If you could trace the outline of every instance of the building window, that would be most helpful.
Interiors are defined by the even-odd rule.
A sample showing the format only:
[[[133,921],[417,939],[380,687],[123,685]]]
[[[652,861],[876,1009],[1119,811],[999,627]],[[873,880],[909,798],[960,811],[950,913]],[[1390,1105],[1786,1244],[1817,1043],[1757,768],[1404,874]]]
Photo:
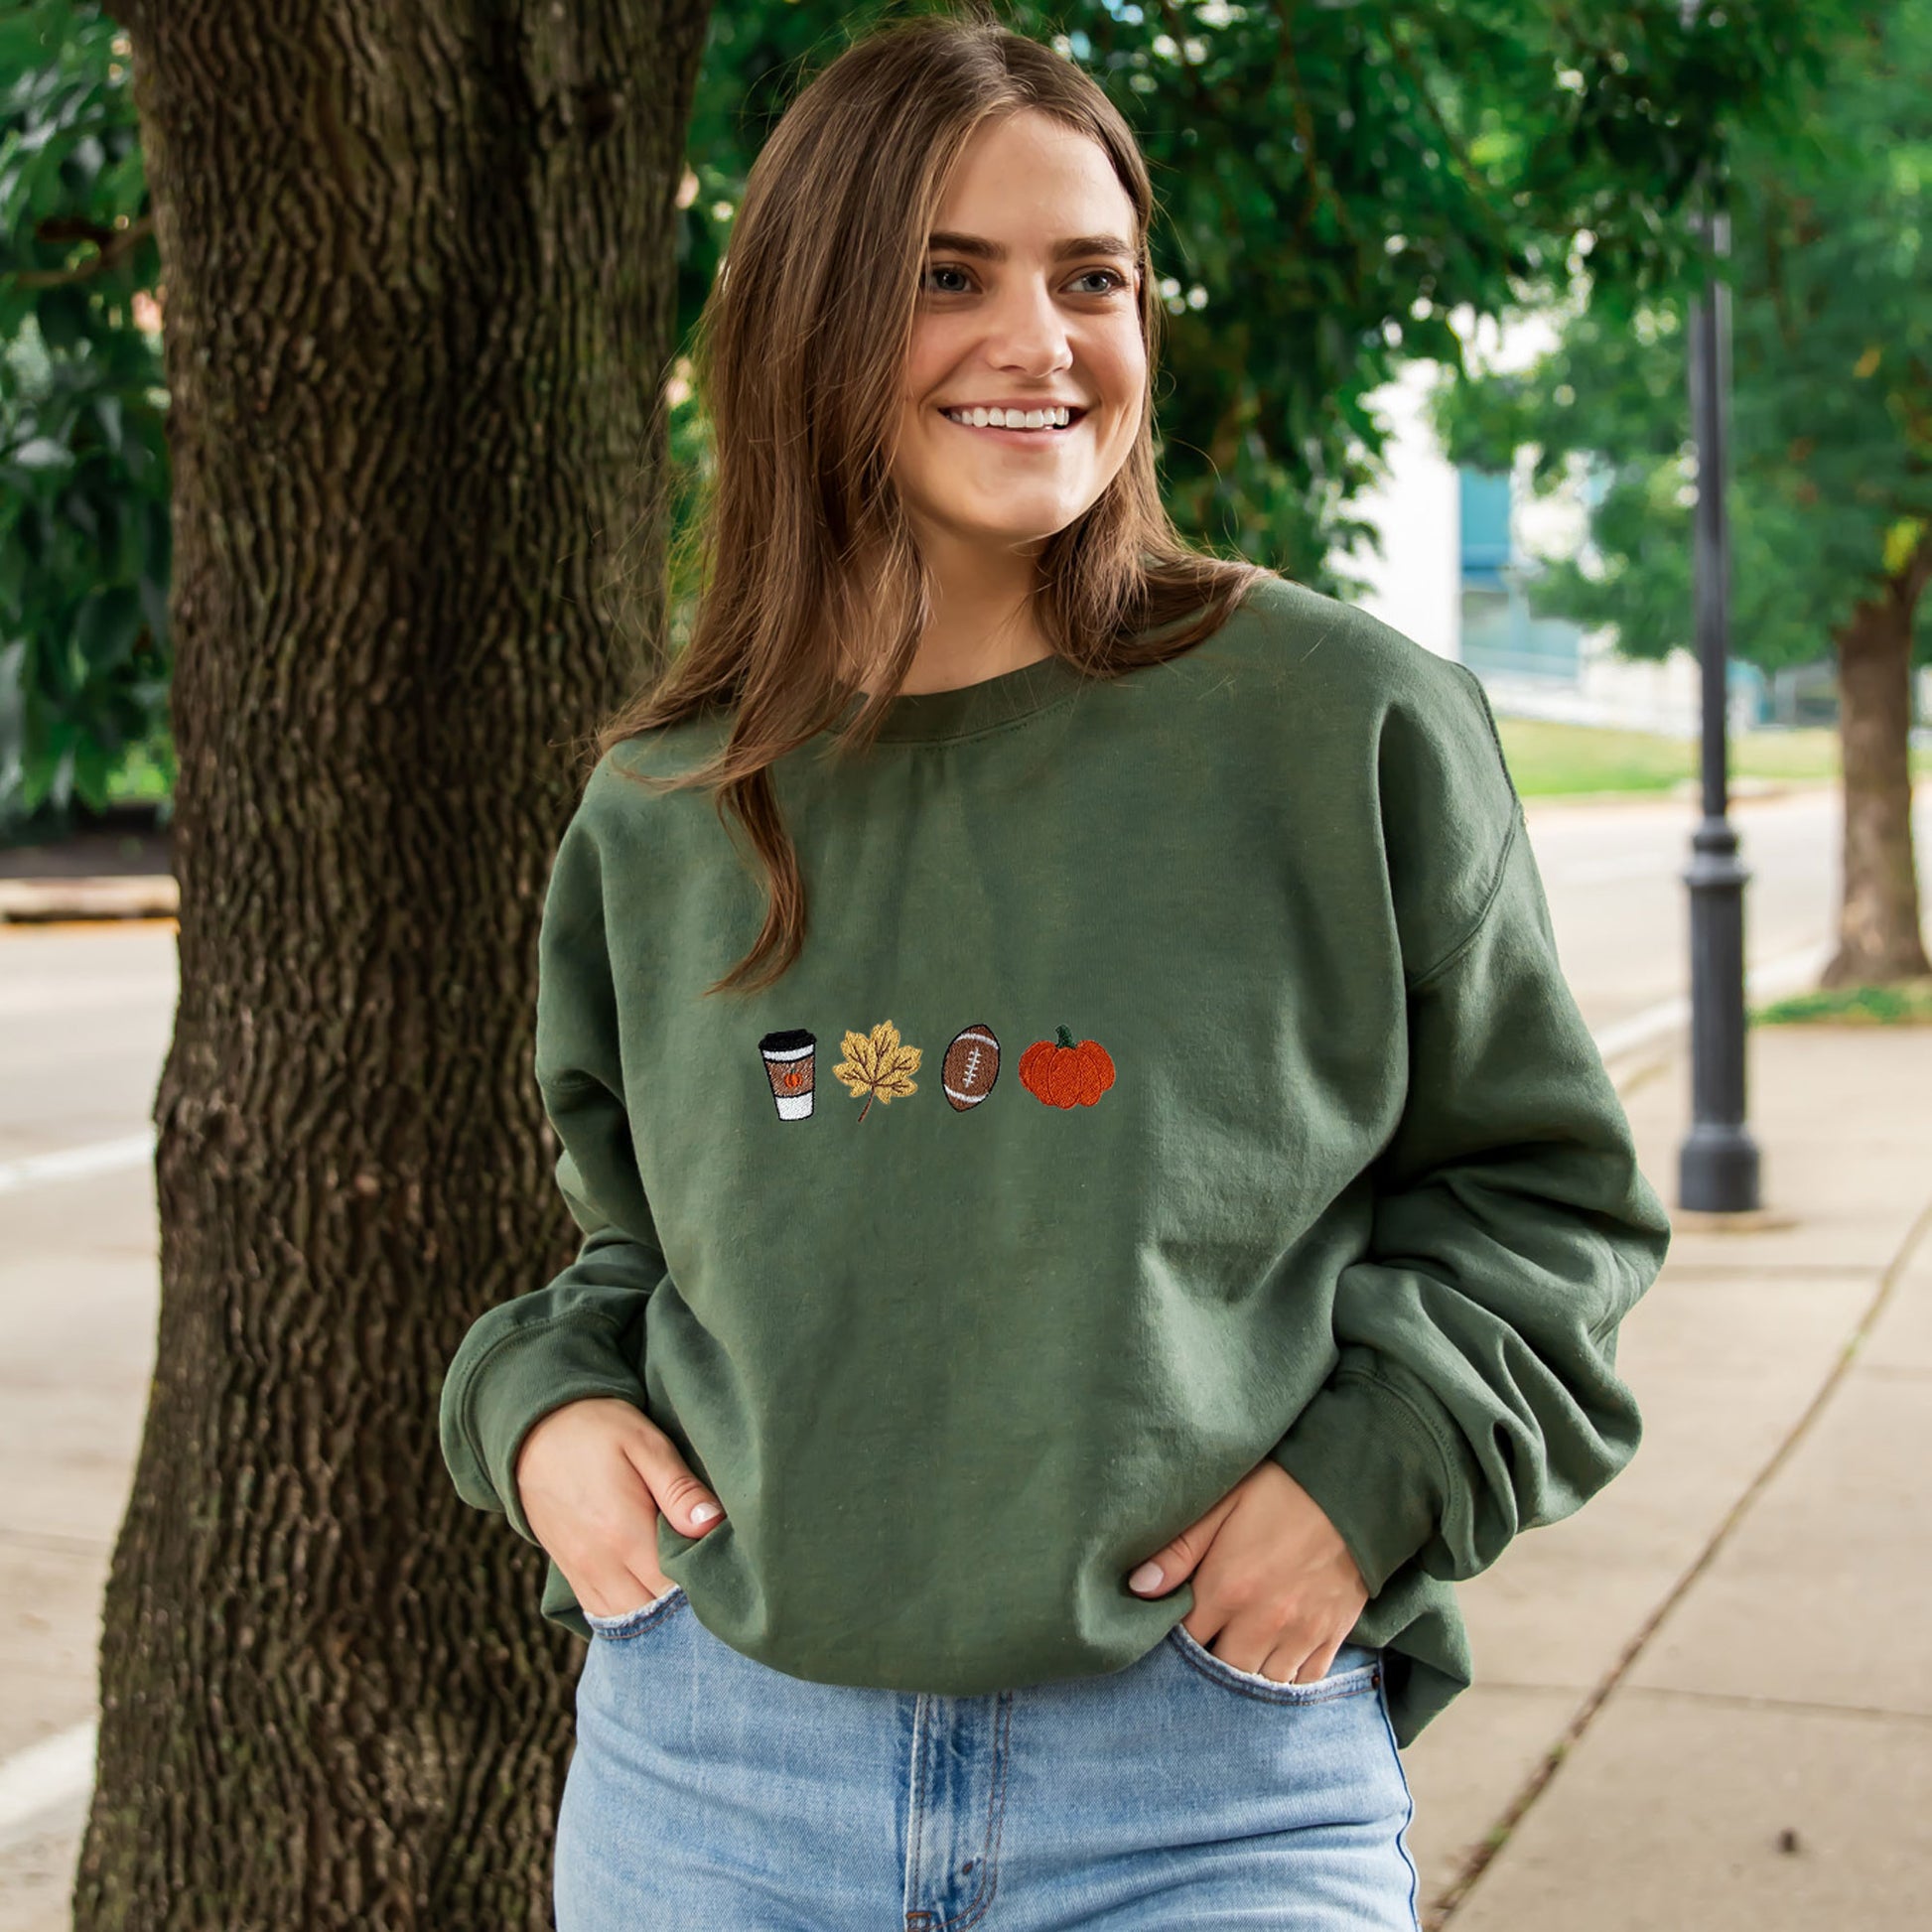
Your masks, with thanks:
[[[1459,470],[1460,547],[1460,653],[1463,662],[1481,678],[1530,679],[1575,685],[1580,679],[1582,632],[1573,622],[1531,618],[1524,588],[1528,567],[1516,561],[1512,548],[1512,482],[1509,474]]]

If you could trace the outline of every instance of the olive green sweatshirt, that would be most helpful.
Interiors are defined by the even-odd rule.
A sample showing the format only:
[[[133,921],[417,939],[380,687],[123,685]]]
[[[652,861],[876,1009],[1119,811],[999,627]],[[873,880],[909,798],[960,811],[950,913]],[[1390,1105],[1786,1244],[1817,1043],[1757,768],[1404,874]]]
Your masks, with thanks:
[[[660,1520],[657,1559],[709,1631],[770,1668],[824,1682],[963,1696],[1127,1667],[1192,1608],[1192,1586],[1143,1599],[1126,1576],[1269,1456],[1308,1489],[1353,1552],[1371,1594],[1352,1639],[1388,1648],[1392,1717],[1405,1746],[1472,1678],[1452,1584],[1490,1566],[1519,1531],[1570,1516],[1633,1456],[1641,1416],[1615,1369],[1616,1327],[1663,1263],[1670,1222],[1636,1164],[1627,1120],[1559,967],[1544,893],[1485,696],[1474,676],[1356,609],[1268,576],[1214,635],[1167,663],[1088,680],[1057,656],[963,688],[898,697],[870,753],[835,761],[828,729],[771,767],[807,895],[803,956],[765,991],[706,995],[760,931],[766,897],[748,844],[701,789],[654,796],[625,774],[686,769],[720,741],[723,719],[696,719],[616,747],[593,772],[555,855],[542,921],[534,1066],[582,1249],[554,1280],[480,1313],[442,1388],[442,1449],[461,1496],[530,1535],[510,1474],[524,1434],[555,1406],[592,1394],[631,1400],[668,1434],[727,1514],[695,1541]],[[540,1610],[584,1636],[590,1631],[553,1562]]]

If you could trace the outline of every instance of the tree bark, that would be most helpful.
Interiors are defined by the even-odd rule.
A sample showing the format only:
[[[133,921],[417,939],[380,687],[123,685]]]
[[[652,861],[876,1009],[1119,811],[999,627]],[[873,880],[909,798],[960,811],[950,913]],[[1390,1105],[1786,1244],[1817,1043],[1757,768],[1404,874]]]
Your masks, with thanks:
[[[636,639],[661,634],[661,532],[639,493],[664,457],[650,414],[675,346],[675,192],[706,24],[706,0],[590,0],[508,7],[483,0],[122,0],[162,258],[173,485],[180,995],[155,1103],[161,1285],[157,1369],[135,1477],[106,1587],[96,1784],[72,1897],[76,1932],[547,1927],[552,1828],[571,1743],[578,1643],[537,1614],[542,1556],[455,1495],[437,1448],[440,1378],[480,1311],[549,1277],[576,1251],[532,1075],[535,943],[549,859],[582,777],[570,742],[648,672]],[[613,590],[613,545],[642,590]]]
[[[1922,940],[1912,822],[1912,780],[1909,761],[1910,676],[1914,607],[1926,573],[1919,570],[1908,581],[1892,580],[1877,596],[1862,601],[1837,635],[1843,780],[1842,897],[1837,951],[1821,977],[1825,987],[1898,982],[1932,973]]]

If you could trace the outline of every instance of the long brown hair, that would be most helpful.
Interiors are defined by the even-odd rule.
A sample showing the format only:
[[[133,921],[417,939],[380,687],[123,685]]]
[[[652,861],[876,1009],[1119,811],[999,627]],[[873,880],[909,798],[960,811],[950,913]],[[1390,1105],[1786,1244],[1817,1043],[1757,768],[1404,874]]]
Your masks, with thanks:
[[[1153,383],[1163,310],[1146,255],[1153,196],[1147,167],[1128,125],[1094,80],[1055,51],[1006,28],[981,0],[961,12],[893,22],[848,47],[790,103],[752,167],[723,263],[695,330],[692,386],[710,426],[715,462],[697,496],[698,602],[688,641],[659,676],[595,732],[596,758],[622,742],[708,711],[730,713],[729,735],[711,760],[671,775],[623,773],[658,791],[708,785],[744,826],[768,879],[769,905],[757,943],[710,991],[759,989],[778,979],[802,950],[806,906],[794,849],[781,823],[767,766],[832,724],[860,686],[842,677],[834,649],[872,670],[872,694],[833,743],[838,757],[864,753],[916,652],[927,619],[930,582],[890,478],[902,373],[913,333],[920,268],[950,169],[983,122],[1032,107],[1100,143],[1133,205],[1148,370],[1140,430],[1125,463],[1092,507],[1043,546],[1037,623],[1053,650],[1089,676],[1104,677],[1179,654],[1217,629],[1266,568],[1190,549],[1160,499],[1152,437]],[[1144,633],[1192,619],[1155,641]]]

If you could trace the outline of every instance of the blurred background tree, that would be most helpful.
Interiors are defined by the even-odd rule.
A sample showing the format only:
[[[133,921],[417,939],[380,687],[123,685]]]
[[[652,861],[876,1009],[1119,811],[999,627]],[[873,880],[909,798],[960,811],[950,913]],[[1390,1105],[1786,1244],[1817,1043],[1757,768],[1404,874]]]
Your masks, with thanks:
[[[1726,162],[1733,218],[1730,489],[1732,654],[1767,670],[1836,656],[1845,800],[1838,943],[1823,984],[1878,984],[1927,974],[1910,815],[1910,667],[1932,655],[1932,0],[1902,0],[1818,27],[1829,62],[1799,92],[1795,125],[1739,127]],[[1545,493],[1589,473],[1600,490],[1585,552],[1548,559],[1528,587],[1532,614],[1615,626],[1622,652],[1653,659],[1692,641],[1692,508],[1696,476],[1686,397],[1686,318],[1695,276],[1643,290],[1594,247],[1576,287],[1547,283],[1531,300],[1571,309],[1556,346],[1522,371],[1471,370],[1440,391],[1437,421],[1452,461],[1503,471],[1519,447],[1535,446],[1534,486]]]
[[[172,667],[168,640],[169,485],[157,288],[160,267],[130,87],[129,42],[120,28],[89,0],[15,0],[0,12],[0,836],[38,812],[58,827],[70,823],[75,809],[101,812],[130,764],[154,773],[153,794],[165,802],[174,774],[165,706]]]

